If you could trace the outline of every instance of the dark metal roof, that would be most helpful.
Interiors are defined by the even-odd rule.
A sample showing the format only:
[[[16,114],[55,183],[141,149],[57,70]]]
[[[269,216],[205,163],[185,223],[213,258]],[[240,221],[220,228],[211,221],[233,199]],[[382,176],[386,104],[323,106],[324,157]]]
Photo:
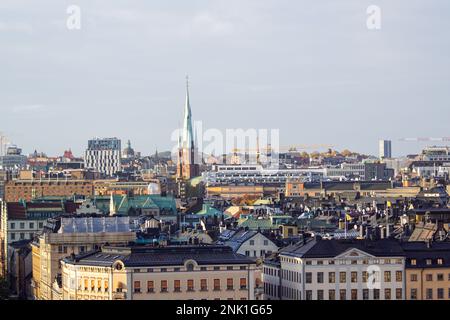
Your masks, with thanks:
[[[313,239],[304,244],[298,244],[288,247],[281,251],[282,254],[291,255],[306,258],[330,258],[335,257],[353,248],[360,250],[374,256],[405,256],[402,248],[397,241],[389,239],[383,239],[375,241],[354,239],[339,239],[323,240]]]
[[[186,260],[191,259],[195,260],[199,265],[224,264],[253,264],[254,260],[245,256],[234,253],[230,247],[226,246],[209,246],[204,245],[200,246],[177,246],[155,247],[119,247],[117,248],[107,247],[102,250],[88,253],[81,256],[69,257],[64,261],[81,265],[110,266],[116,261],[119,260],[123,262],[126,267],[146,267],[183,265]]]

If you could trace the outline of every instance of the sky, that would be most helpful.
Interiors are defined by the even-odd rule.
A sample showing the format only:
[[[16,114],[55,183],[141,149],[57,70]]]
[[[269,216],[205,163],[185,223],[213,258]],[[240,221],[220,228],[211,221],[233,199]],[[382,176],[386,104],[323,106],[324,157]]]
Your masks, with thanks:
[[[173,148],[172,132],[182,124],[185,90],[185,76],[189,73],[191,105],[194,121],[202,121],[202,127],[223,130],[236,128],[279,129],[281,145],[304,144],[329,144],[339,150],[346,149],[377,155],[379,139],[392,139],[394,156],[420,152],[424,143],[398,141],[405,137],[448,137],[450,113],[450,0],[323,0],[319,1],[281,0],[188,0],[154,1],[44,0],[37,1],[1,0],[0,5],[0,131],[28,154],[36,150],[52,155],[60,155],[69,148],[81,156],[91,137],[118,137],[125,141],[130,139],[135,150],[148,154]],[[367,7],[377,5],[381,10],[380,29],[372,30],[367,27]],[[80,29],[69,29],[66,22],[72,15],[66,11],[71,4],[80,7]]]

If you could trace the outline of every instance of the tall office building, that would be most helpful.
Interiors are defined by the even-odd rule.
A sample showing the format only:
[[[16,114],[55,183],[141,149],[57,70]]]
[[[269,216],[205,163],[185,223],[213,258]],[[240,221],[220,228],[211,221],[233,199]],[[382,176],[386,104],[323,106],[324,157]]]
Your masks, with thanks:
[[[121,170],[121,140],[114,138],[108,138],[100,139],[96,138],[88,141],[88,147],[85,153],[85,167],[89,169],[93,169],[99,172],[108,176],[112,176],[116,173]]]
[[[0,156],[0,168],[3,169],[11,169],[9,170],[20,169],[25,168],[27,164],[27,156],[23,155],[22,154],[22,149],[21,149],[16,146],[11,146],[7,148],[6,155],[2,156]]]
[[[388,158],[392,158],[392,151],[391,140],[380,140],[379,143],[379,155],[380,159]]]
[[[192,114],[190,106],[188,82],[186,84],[186,97],[184,113],[183,128],[182,135],[179,139],[178,151],[177,178],[183,180],[188,180],[199,175],[199,165],[195,162],[196,154],[196,146],[194,140],[193,128],[192,123]]]

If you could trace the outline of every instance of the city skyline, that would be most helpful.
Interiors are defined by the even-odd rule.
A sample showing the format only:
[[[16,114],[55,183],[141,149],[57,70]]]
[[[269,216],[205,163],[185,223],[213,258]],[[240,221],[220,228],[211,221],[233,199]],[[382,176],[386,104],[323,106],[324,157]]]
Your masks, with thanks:
[[[242,3],[234,1],[197,1],[188,6],[182,3],[168,5],[162,2],[127,6],[111,1],[107,7],[79,0],[82,22],[80,30],[66,30],[67,4],[55,5],[46,0],[38,7],[26,6],[23,1],[5,1],[2,6],[6,13],[0,25],[2,75],[0,82],[2,121],[1,131],[27,154],[37,150],[54,156],[70,148],[77,154],[82,154],[90,138],[114,136],[133,142],[133,147],[145,154],[172,149],[171,132],[181,126],[184,97],[184,76],[188,72],[191,78],[191,98],[194,121],[203,121],[206,128],[272,128],[279,129],[281,144],[332,144],[337,150],[348,149],[377,156],[378,139],[392,139],[393,156],[419,152],[426,145],[443,143],[400,142],[401,137],[446,137],[448,131],[444,121],[435,121],[428,125],[419,125],[424,110],[442,119],[450,117],[446,104],[450,97],[447,89],[449,63],[447,57],[450,41],[441,33],[449,27],[449,19],[437,19],[450,5],[439,1],[432,9],[417,1],[379,2],[382,13],[382,26],[380,30],[368,30],[366,25],[368,1],[347,1],[344,5],[325,2],[319,6],[303,3],[264,1]]]

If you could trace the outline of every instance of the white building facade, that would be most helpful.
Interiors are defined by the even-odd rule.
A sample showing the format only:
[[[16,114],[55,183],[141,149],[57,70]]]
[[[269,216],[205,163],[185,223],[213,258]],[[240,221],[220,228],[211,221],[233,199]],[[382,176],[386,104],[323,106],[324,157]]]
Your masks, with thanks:
[[[370,249],[371,253],[362,250],[360,245],[354,247],[350,245],[341,253],[334,255],[330,249],[328,254],[326,248],[334,247],[325,243],[317,245],[322,249],[326,249],[323,253],[314,248],[316,239],[302,247],[306,248],[290,250],[280,253],[278,262],[268,261],[263,264],[264,299],[299,300],[403,300],[405,296],[405,278],[404,273],[405,259],[400,249],[397,256],[388,251],[374,255],[373,248]],[[319,240],[326,242],[339,240]]]
[[[107,138],[103,139],[93,139],[88,141],[88,147],[85,153],[85,168],[92,169],[108,176],[112,176],[117,172],[121,171],[121,141],[116,138]]]

